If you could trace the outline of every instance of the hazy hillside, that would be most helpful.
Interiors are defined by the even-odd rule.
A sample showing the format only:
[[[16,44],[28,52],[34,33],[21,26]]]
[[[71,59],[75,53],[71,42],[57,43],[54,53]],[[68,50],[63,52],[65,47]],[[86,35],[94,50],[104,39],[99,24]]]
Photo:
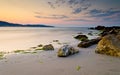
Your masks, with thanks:
[[[3,21],[0,21],[0,27],[55,27],[53,26],[46,25],[38,24],[25,24],[27,25],[19,24],[11,23]]]

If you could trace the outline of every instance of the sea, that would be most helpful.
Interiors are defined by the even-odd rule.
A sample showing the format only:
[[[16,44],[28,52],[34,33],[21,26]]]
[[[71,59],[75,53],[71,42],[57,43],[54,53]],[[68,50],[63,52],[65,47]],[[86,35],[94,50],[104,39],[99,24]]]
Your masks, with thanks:
[[[6,52],[10,52],[16,50],[22,50],[20,49],[24,50],[29,49],[31,47],[35,47],[40,44],[45,45],[50,44],[54,44],[52,45],[56,48],[62,47],[60,46],[67,44],[72,45],[76,45],[77,47],[77,45],[80,41],[73,38],[76,36],[82,33],[83,34],[87,35],[89,38],[90,39],[97,37],[99,36],[97,34],[100,32],[96,30],[91,30],[87,28],[89,27],[50,27],[52,28],[48,27],[0,27],[0,51]],[[92,33],[94,35],[88,35],[88,33]],[[57,40],[57,42],[54,42],[54,40]]]
[[[87,35],[89,39],[96,38],[100,32],[96,30],[91,30],[87,28],[89,27],[62,27],[46,28],[48,27],[42,28],[38,27],[34,28],[30,27],[0,27],[0,52],[7,52],[9,53],[5,55],[5,59],[1,60],[0,61],[0,75],[32,75],[36,74],[43,75],[85,75],[120,75],[120,65],[119,67],[120,62],[120,58],[104,55],[95,53],[95,49],[97,45],[94,45],[88,48],[79,48],[79,52],[80,51],[78,54],[72,55],[66,58],[61,58],[57,57],[57,53],[58,49],[64,45],[69,44],[67,45],[77,46],[80,41],[81,40],[76,40],[74,37],[82,33],[83,34]],[[29,50],[30,47],[35,47],[40,44],[44,45],[51,44],[54,46],[55,50],[53,51],[37,51],[37,53],[33,53],[23,54],[13,53],[14,50]],[[88,35],[88,33],[92,33],[94,35]]]

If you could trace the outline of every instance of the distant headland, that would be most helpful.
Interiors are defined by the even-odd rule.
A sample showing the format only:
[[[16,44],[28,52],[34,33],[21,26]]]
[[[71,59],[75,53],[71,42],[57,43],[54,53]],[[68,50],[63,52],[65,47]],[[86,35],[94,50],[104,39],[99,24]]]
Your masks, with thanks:
[[[24,24],[26,25],[21,24],[11,23],[4,21],[0,21],[0,27],[55,27],[53,26],[46,25],[40,24]]]

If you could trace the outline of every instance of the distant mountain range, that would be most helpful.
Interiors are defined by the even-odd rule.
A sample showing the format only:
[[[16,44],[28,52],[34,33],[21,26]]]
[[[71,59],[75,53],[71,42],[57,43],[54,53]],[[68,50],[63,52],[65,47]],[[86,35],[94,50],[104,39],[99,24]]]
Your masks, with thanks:
[[[24,24],[19,24],[11,23],[3,21],[0,21],[0,27],[55,27],[53,26],[46,25],[38,24],[28,24],[22,25]]]

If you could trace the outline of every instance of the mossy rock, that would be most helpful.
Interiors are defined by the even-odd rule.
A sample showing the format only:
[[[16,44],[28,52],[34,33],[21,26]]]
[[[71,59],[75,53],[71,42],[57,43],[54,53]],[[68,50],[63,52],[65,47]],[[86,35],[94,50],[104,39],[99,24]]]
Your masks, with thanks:
[[[14,53],[24,53],[26,51],[24,50],[15,50]]]
[[[98,44],[95,52],[100,54],[104,54],[112,56],[120,56],[120,38],[119,40],[120,36],[120,35],[119,35],[109,34],[111,35],[104,36],[100,42]]]
[[[35,50],[43,50],[43,48],[42,47],[39,47],[35,48]]]
[[[85,35],[78,35],[73,38],[80,40],[81,41],[87,41],[88,39],[89,38]]]
[[[43,47],[43,45],[41,44],[39,45],[37,46],[39,47]]]
[[[0,52],[0,59],[3,59],[4,55],[4,53],[2,52]]]
[[[43,46],[43,48],[41,49],[46,50],[54,50],[54,48],[52,44],[47,45]]]

